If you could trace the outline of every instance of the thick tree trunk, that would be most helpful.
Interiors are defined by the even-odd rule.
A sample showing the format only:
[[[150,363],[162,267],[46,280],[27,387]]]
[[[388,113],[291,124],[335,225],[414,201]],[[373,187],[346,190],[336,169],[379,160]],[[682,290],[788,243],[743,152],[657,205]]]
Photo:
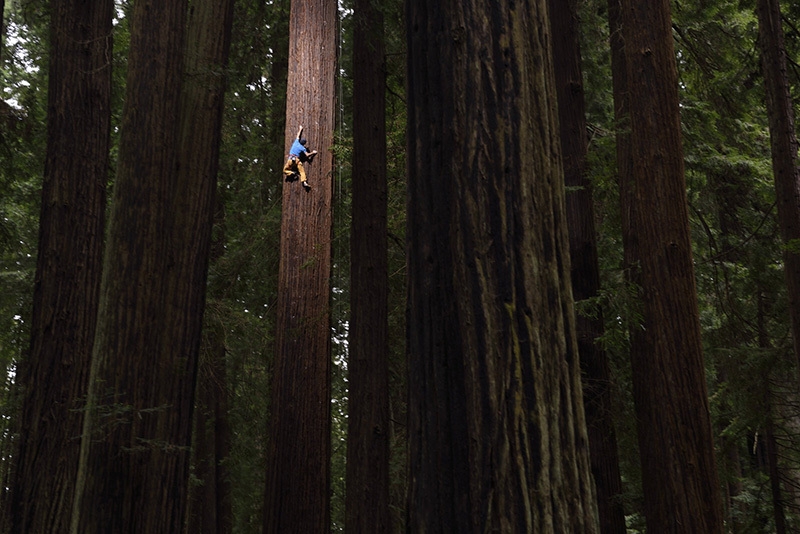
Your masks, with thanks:
[[[320,151],[313,162],[305,164],[311,191],[305,191],[298,182],[284,182],[283,194],[275,360],[273,370],[270,437],[265,498],[265,533],[322,532],[329,530],[330,416],[330,295],[333,170],[332,146],[334,126],[337,26],[337,3],[332,0],[293,0],[291,8],[285,156],[301,124],[310,148]]]
[[[632,160],[630,190],[625,183],[622,190],[623,211],[630,214],[627,244],[633,243],[637,256],[627,256],[632,266],[637,265],[642,294],[642,327],[632,334],[633,385],[638,425],[648,532],[691,532],[722,533],[723,517],[705,381],[695,283],[690,244],[679,117],[676,66],[671,33],[669,0],[622,0],[621,7],[630,116],[630,153]]]
[[[571,289],[563,187],[546,0],[517,5],[512,2],[413,0],[407,3],[409,174],[408,239],[408,326],[410,467],[407,529],[411,532],[597,532],[597,515],[590,470]]]
[[[206,158],[214,159],[208,124],[198,116],[221,105],[221,84],[213,83],[202,93],[210,100],[180,106],[187,1],[165,2],[142,0],[133,5],[126,99],[121,128],[120,149],[104,266],[98,326],[95,341],[87,418],[83,433],[79,482],[85,490],[76,497],[72,532],[180,532],[185,519],[192,412],[212,214],[213,176]],[[182,131],[191,131],[198,138],[181,143],[180,111],[187,117]],[[191,102],[192,89],[190,84],[185,102]]]
[[[384,43],[383,15],[373,4],[373,0],[356,0],[354,15],[353,66],[354,72],[352,221],[350,290],[351,314],[349,342],[348,379],[349,384],[345,529],[349,532],[389,533],[390,528],[389,503],[389,435],[388,309],[387,200]]]
[[[22,416],[9,511],[10,532],[21,533],[65,532],[69,527],[79,453],[83,413],[81,404],[86,394],[95,328],[101,275],[110,125],[112,0],[85,2],[70,0],[54,0],[51,5],[47,151],[42,196],[38,256],[32,321],[31,352],[19,367],[18,382],[23,387]]]
[[[565,185],[573,189],[566,194],[566,213],[569,232],[572,290],[576,302],[595,297],[600,287],[600,278],[594,218],[594,208],[591,182],[586,175],[587,139],[584,96],[578,26],[577,0],[549,0],[550,16],[553,38],[553,51]],[[591,318],[578,314],[576,320],[578,346],[583,374],[583,392],[590,447],[592,472],[596,487],[601,533],[626,533],[626,526],[621,496],[622,488],[610,390],[610,373],[607,355],[597,341],[603,333],[603,319],[601,314]]]
[[[781,21],[779,0],[757,0],[757,8],[762,67],[764,75],[773,169],[775,183],[779,225],[784,244],[783,255],[785,276],[788,289],[790,319],[796,359],[800,362],[800,165],[793,104],[788,81],[786,52]]]

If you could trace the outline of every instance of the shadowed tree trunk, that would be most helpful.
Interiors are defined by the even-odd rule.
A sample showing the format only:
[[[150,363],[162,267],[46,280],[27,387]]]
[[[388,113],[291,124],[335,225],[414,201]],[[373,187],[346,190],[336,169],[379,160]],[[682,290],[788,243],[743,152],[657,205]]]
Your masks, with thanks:
[[[595,297],[600,287],[600,278],[594,218],[594,208],[591,181],[586,177],[587,138],[584,95],[576,0],[549,0],[550,15],[553,37],[553,51],[565,185],[569,189],[566,196],[566,212],[569,232],[572,290],[576,302]],[[597,341],[603,333],[603,319],[601,314],[590,318],[579,313],[576,318],[577,340],[583,374],[583,392],[590,447],[592,472],[596,487],[601,533],[626,533],[626,526],[621,496],[622,488],[610,390],[610,373],[607,355]]]
[[[201,201],[185,209],[194,211],[192,217],[198,225],[184,227],[184,235],[176,238],[187,243],[196,242],[197,257],[193,263],[198,269],[191,274],[192,284],[205,284],[209,255],[218,260],[224,252],[223,237],[212,243],[209,251],[214,210],[225,85],[225,77],[230,47],[234,0],[197,0],[190,12],[187,38],[185,74],[183,83],[180,182],[181,189],[190,190],[193,181],[197,184],[198,197]],[[191,534],[226,534],[232,531],[232,518],[230,484],[227,469],[223,463],[230,453],[230,435],[227,413],[227,388],[224,337],[217,324],[204,329],[206,360],[199,373],[195,417],[194,462],[196,475],[203,484],[192,492],[187,532]]]
[[[284,163],[284,132],[286,128],[286,109],[289,35],[289,20],[290,0],[279,0],[273,3],[273,8],[280,13],[274,17],[273,39],[271,43],[272,53],[270,64],[270,84],[271,88],[269,138],[266,169],[271,173],[265,178],[265,189],[275,192],[275,199],[280,188],[280,183],[276,186],[275,175],[279,175]]]
[[[385,86],[383,16],[371,0],[356,0],[354,8],[353,66],[353,159],[351,265],[350,289],[351,309],[348,368],[348,417],[345,530],[356,533],[388,533],[390,529],[389,501],[389,424],[388,325],[387,182],[386,173]]]
[[[632,278],[641,285],[642,326],[632,328],[632,368],[648,533],[681,533],[690,532],[721,533],[723,528],[722,504],[716,469],[703,362],[695,283],[690,244],[679,117],[677,75],[671,30],[669,0],[621,0],[621,11],[630,124],[630,162],[620,160],[620,169],[631,164],[629,182],[620,184],[625,240],[627,265],[637,271]]]
[[[800,166],[793,105],[787,73],[787,58],[781,21],[780,4],[778,0],[757,0],[757,9],[762,66],[764,77],[771,146],[772,164],[775,184],[779,226],[784,244],[783,255],[785,276],[788,289],[790,319],[796,359],[800,362]]]
[[[204,352],[199,370],[193,439],[193,457],[194,475],[200,483],[190,489],[190,498],[186,534],[227,534],[232,532],[231,490],[228,469],[225,462],[230,457],[230,429],[228,415],[227,375],[225,357],[224,334],[218,325],[206,325],[204,332]]]
[[[409,485],[407,529],[411,532],[598,532],[597,515],[591,479],[570,282],[563,186],[546,2],[433,1],[413,0],[407,3],[409,179],[408,231]]]
[[[312,163],[305,164],[311,190],[305,191],[298,181],[284,183],[283,192],[276,340],[271,401],[271,416],[265,499],[265,533],[322,532],[329,530],[330,444],[330,297],[333,170],[332,146],[334,126],[337,25],[337,3],[332,0],[292,0],[289,28],[289,67],[287,89],[285,155],[302,124],[308,148],[320,151]]]
[[[100,286],[110,126],[112,0],[85,2],[73,0],[54,0],[51,5],[47,151],[44,176],[30,353],[20,366],[18,380],[23,389],[22,419],[10,505],[7,516],[10,521],[10,532],[21,533],[65,532],[69,528],[78,462],[83,414],[82,405],[87,389]]]
[[[219,134],[205,122],[221,103],[222,87],[216,70],[208,72],[190,57],[187,66],[205,82],[205,89],[188,83],[183,107],[180,103],[187,2],[163,2],[140,0],[133,5],[130,49],[117,172],[106,251],[87,420],[83,433],[79,482],[85,489],[76,498],[72,532],[181,532],[186,515],[189,454],[193,401],[204,299],[212,214],[216,155],[213,150]],[[181,136],[182,130],[196,137]]]

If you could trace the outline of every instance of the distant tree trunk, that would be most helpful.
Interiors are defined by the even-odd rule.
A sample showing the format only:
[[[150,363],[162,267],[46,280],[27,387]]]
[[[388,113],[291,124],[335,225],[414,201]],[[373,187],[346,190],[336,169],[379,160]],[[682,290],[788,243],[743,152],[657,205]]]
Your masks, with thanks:
[[[721,533],[723,529],[722,504],[716,469],[704,370],[695,283],[690,244],[679,117],[676,64],[672,40],[669,0],[622,0],[621,7],[630,118],[631,181],[629,191],[622,194],[622,201],[635,206],[623,206],[623,214],[631,213],[626,243],[634,243],[636,254],[629,265],[637,265],[642,294],[642,328],[634,330],[632,348],[633,386],[637,417],[648,533],[685,532]]]
[[[111,81],[112,15],[113,1],[105,0],[90,3],[72,0],[53,0],[51,7],[47,150],[44,175],[30,353],[19,367],[18,383],[22,388],[22,417],[8,518],[11,533],[66,532],[69,527],[79,453],[83,414],[82,403],[86,394],[99,297],[109,152]]]
[[[515,11],[511,2],[411,0],[407,5],[409,174],[408,236],[409,491],[407,528],[409,532],[598,532],[583,407],[573,305],[570,291],[568,247],[549,29],[545,0],[531,2]]]
[[[265,500],[265,533],[322,532],[329,530],[330,444],[330,296],[333,171],[332,146],[334,127],[337,26],[337,3],[333,0],[293,0],[291,5],[285,156],[301,124],[309,147],[320,152],[306,168],[311,191],[305,191],[298,182],[284,182],[283,194],[276,339],[271,402],[271,417]]]
[[[287,129],[286,120],[286,109],[289,44],[289,22],[290,0],[278,0],[273,3],[274,10],[279,12],[273,18],[273,38],[271,42],[272,54],[270,65],[270,84],[271,90],[270,107],[269,142],[267,148],[267,168],[269,175],[265,177],[265,189],[275,192],[275,199],[280,189],[280,182],[275,177],[280,175],[284,162],[284,133]]]
[[[187,1],[166,2],[139,0],[133,5],[130,50],[113,208],[110,218],[86,423],[83,430],[79,484],[85,491],[77,493],[72,532],[181,532],[185,518],[193,399],[202,319],[213,188],[205,158],[211,158],[206,124],[188,122],[182,127],[199,138],[181,145],[180,112],[204,114],[204,105],[221,105],[221,85],[213,83],[204,89],[211,104],[194,102],[183,108],[180,103]],[[193,152],[202,142],[207,152]]]
[[[230,457],[230,432],[228,414],[227,376],[225,359],[226,355],[221,329],[212,325],[204,330],[204,359],[201,363],[198,375],[198,388],[195,409],[195,430],[193,434],[193,458],[194,474],[200,484],[191,488],[187,526],[185,533],[190,534],[227,534],[232,532],[231,490],[228,470],[224,461]]]
[[[798,158],[798,143],[795,128],[795,119],[787,72],[787,59],[781,20],[779,0],[757,0],[757,7],[762,66],[764,77],[771,146],[773,171],[775,183],[779,225],[785,246],[783,250],[784,269],[788,290],[790,318],[796,359],[800,362],[800,162]]]
[[[192,217],[199,224],[183,226],[184,234],[175,238],[186,243],[196,242],[195,250],[206,258],[220,259],[224,252],[224,236],[213,242],[208,250],[213,221],[225,84],[225,75],[230,47],[234,0],[197,0],[190,12],[187,37],[185,75],[183,84],[180,183],[181,190],[190,190],[194,181],[202,201],[194,205]],[[202,486],[190,492],[191,500],[187,534],[226,534],[232,532],[232,514],[229,476],[223,461],[230,453],[230,436],[227,413],[227,386],[223,334],[215,324],[204,329],[205,363],[200,369],[195,407],[194,463],[196,476],[202,481]],[[198,268],[193,274],[193,284],[205,284],[208,260],[194,259]]]
[[[572,291],[576,302],[596,297],[600,286],[600,278],[594,218],[594,207],[591,181],[586,177],[587,138],[584,95],[578,25],[577,0],[549,0],[550,17],[553,37],[553,51],[565,185],[574,189],[566,193],[566,213],[569,231]],[[577,340],[583,374],[583,392],[590,447],[592,472],[596,487],[601,532],[605,534],[627,532],[621,496],[622,488],[610,390],[610,374],[607,354],[597,342],[604,332],[602,315],[591,318],[578,314],[576,318]]]
[[[3,61],[3,57],[5,49],[6,30],[5,19],[5,0],[0,0],[0,65]]]
[[[345,531],[355,533],[388,533],[390,529],[389,502],[389,425],[388,326],[387,181],[386,172],[385,86],[383,16],[371,0],[356,0],[354,8],[353,66],[353,130],[352,219],[350,290],[351,310],[348,368],[348,431],[347,442]]]

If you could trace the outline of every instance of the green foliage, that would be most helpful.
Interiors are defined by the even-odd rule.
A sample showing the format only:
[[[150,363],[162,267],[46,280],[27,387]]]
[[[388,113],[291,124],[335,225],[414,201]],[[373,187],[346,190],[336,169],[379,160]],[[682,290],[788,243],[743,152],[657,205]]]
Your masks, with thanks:
[[[29,2],[8,6],[6,14],[7,33],[1,62],[0,99],[0,374],[0,459],[8,459],[18,402],[11,395],[17,365],[27,352],[29,344],[29,326],[37,250],[40,196],[45,144],[46,80],[46,29],[39,3]],[[0,470],[0,486],[8,467],[5,461]]]

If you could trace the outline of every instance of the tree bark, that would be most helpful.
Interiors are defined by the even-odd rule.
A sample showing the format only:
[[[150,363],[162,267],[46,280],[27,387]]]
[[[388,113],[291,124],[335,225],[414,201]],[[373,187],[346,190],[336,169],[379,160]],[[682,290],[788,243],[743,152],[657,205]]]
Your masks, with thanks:
[[[591,181],[586,177],[586,167],[588,147],[578,25],[578,6],[576,0],[548,0],[553,40],[553,54],[565,185],[568,189],[566,196],[566,213],[568,226],[573,299],[577,302],[596,297],[600,288],[600,277],[594,217],[594,206]],[[579,313],[576,317],[577,340],[583,374],[583,392],[590,448],[592,472],[597,492],[600,531],[604,533],[626,533],[626,527],[621,495],[622,489],[610,387],[610,371],[606,351],[597,343],[604,331],[602,313],[590,318]]]
[[[466,2],[413,0],[407,3],[409,175],[408,236],[409,488],[407,529],[411,532],[597,532],[597,514],[591,478],[569,274],[569,259],[549,28],[545,0],[521,3],[474,0]]]
[[[387,200],[384,45],[383,15],[371,0],[356,0],[354,9],[353,66],[353,138],[352,215],[350,295],[351,311],[348,368],[348,422],[346,480],[345,529],[349,532],[389,533],[390,527],[389,504],[389,436],[388,305]]]
[[[637,267],[636,277],[641,285],[643,325],[632,332],[632,359],[634,398],[636,408],[648,532],[723,532],[723,517],[705,380],[695,282],[692,261],[680,130],[676,65],[671,32],[669,1],[622,0],[621,6],[630,124],[631,183],[622,185],[623,219],[629,214],[626,245],[633,244],[635,255],[626,253],[629,265]]]
[[[285,156],[301,124],[310,148],[320,151],[311,164],[305,164],[311,191],[304,190],[298,182],[285,182],[283,190],[276,343],[271,400],[271,422],[265,498],[265,533],[320,532],[329,530],[330,442],[330,299],[333,169],[332,145],[334,126],[337,26],[337,4],[332,0],[293,0],[291,5]]]
[[[113,208],[110,218],[86,422],[84,426],[78,484],[84,490],[76,495],[72,532],[180,532],[185,520],[192,411],[205,289],[205,273],[208,257],[212,191],[205,158],[214,158],[212,151],[191,152],[194,143],[207,142],[207,127],[193,132],[199,138],[182,145],[180,113],[199,110],[180,106],[187,1],[163,2],[140,0],[133,5],[125,107],[123,113]],[[222,103],[219,84],[205,89],[213,107]],[[186,130],[192,130],[194,117],[187,117]]]
[[[204,333],[204,358],[201,362],[199,373],[193,437],[193,458],[194,476],[200,482],[190,489],[190,494],[187,526],[184,532],[188,534],[230,534],[233,522],[229,471],[225,464],[230,456],[230,428],[228,414],[228,385],[226,367],[226,352],[220,327],[207,324]]]
[[[196,198],[201,202],[188,202],[185,209],[198,224],[183,226],[184,234],[177,237],[178,242],[192,244],[198,255],[193,263],[199,267],[189,277],[193,285],[205,283],[209,259],[220,259],[224,251],[224,240],[211,241],[216,199],[216,187],[224,103],[225,79],[231,40],[234,0],[199,0],[194,3],[189,16],[182,101],[182,126],[179,174],[181,190],[190,191],[195,183]],[[187,533],[226,534],[232,532],[232,517],[230,483],[224,460],[228,458],[230,450],[230,434],[227,412],[227,386],[223,334],[217,324],[205,327],[206,364],[200,369],[197,390],[194,449],[196,475],[202,482],[201,488],[197,489],[188,515]]]
[[[775,183],[779,227],[784,245],[783,254],[785,276],[788,290],[791,330],[794,342],[795,356],[800,363],[800,162],[798,158],[798,143],[795,128],[794,111],[787,72],[787,58],[778,0],[758,0],[757,7],[762,66],[764,77],[771,146],[772,164]]]
[[[22,388],[22,418],[8,518],[11,532],[28,533],[65,532],[69,527],[80,446],[79,437],[83,418],[82,403],[86,394],[99,298],[110,138],[111,96],[112,0],[104,0],[90,3],[71,0],[54,0],[51,4],[47,147],[40,219],[39,244],[34,294],[30,353],[19,367],[18,382]]]

